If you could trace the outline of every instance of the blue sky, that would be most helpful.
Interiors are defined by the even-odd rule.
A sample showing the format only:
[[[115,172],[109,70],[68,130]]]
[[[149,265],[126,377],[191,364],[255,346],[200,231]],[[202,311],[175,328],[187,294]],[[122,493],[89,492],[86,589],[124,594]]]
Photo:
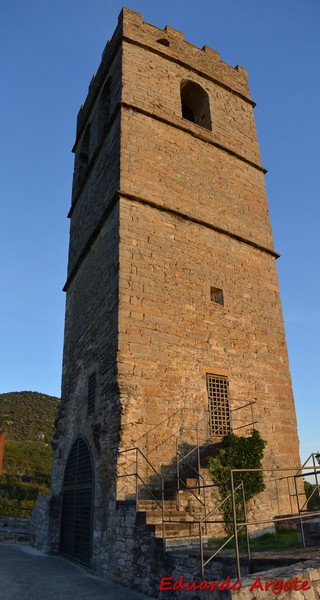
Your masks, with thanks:
[[[55,0],[2,0],[0,40],[2,63],[0,174],[1,180],[1,298],[0,391],[33,390],[60,396],[60,387],[65,296],[61,290],[65,281],[69,224],[66,216],[70,203],[73,157],[70,151],[74,141],[76,114],[86,95],[89,82],[98,65],[106,40],[112,36],[122,4],[117,0]],[[232,65],[240,64],[248,69],[252,97],[258,103],[255,112],[263,165],[268,171],[266,182],[276,250],[283,256],[278,260],[278,267],[303,458],[320,447],[320,405],[319,401],[320,371],[318,343],[320,326],[319,291],[319,200],[318,196],[320,117],[319,106],[320,0],[181,0],[156,2],[151,0],[127,0],[125,5],[144,14],[145,20],[160,27],[169,25],[184,32],[186,40],[200,47],[205,44],[219,51],[222,59]]]

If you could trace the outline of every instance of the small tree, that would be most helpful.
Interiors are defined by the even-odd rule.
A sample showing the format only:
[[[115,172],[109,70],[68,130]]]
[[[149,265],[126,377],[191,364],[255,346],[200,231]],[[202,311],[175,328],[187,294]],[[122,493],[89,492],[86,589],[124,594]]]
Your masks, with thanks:
[[[219,491],[216,497],[218,502],[224,500],[231,493],[230,483],[231,469],[262,469],[262,461],[264,448],[266,444],[257,430],[253,430],[249,437],[242,437],[238,436],[233,433],[229,434],[223,438],[223,445],[224,451],[218,458],[208,458],[208,468],[215,484],[219,485]],[[242,480],[244,486],[246,502],[250,500],[265,489],[264,479],[262,470],[255,472],[246,472],[238,473],[238,478],[234,478],[236,487]],[[222,505],[220,510],[225,522],[225,529],[228,534],[232,533],[233,527],[232,499],[228,498]],[[242,510],[243,506],[242,493],[241,489],[235,492],[235,501],[237,520],[243,518]]]
[[[306,495],[307,501],[307,509],[315,511],[315,510],[319,510],[320,506],[319,505],[319,497],[318,493],[315,493],[316,484],[312,484],[308,481],[304,479],[304,490]]]

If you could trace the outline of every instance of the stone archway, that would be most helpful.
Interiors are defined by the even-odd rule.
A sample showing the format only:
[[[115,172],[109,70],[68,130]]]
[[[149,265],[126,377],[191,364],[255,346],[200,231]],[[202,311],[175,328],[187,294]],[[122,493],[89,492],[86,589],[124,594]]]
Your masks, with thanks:
[[[87,443],[82,437],[78,437],[75,441],[70,451],[66,466],[63,484],[62,507],[60,541],[60,553],[76,561],[89,566],[92,552],[92,526],[93,504],[93,470],[91,453]]]

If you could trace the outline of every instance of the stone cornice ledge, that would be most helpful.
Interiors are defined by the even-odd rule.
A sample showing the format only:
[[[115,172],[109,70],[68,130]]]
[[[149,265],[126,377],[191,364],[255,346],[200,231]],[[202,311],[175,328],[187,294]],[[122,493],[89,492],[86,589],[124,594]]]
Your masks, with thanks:
[[[248,239],[210,223],[177,210],[169,208],[154,201],[129,193],[124,190],[120,190],[117,192],[118,196],[133,202],[146,205],[159,211],[164,212],[196,224],[200,225],[224,235],[257,249],[272,256],[277,259],[281,255],[272,249],[268,248]]]
[[[227,147],[212,139],[207,139],[211,132],[198,125],[193,126],[199,131],[192,130],[192,123],[186,120],[181,119],[180,123],[155,113],[149,111],[135,105],[133,105],[124,101],[121,101],[121,107],[125,108],[144,115],[153,119],[164,123],[175,128],[185,132],[202,141],[210,145],[214,146],[232,156],[244,162],[265,174],[267,173],[267,170],[260,165],[239,154]],[[182,122],[185,121],[186,125]]]
[[[102,214],[97,224],[80,254],[68,276],[67,280],[62,291],[67,291],[79,268],[93,245],[114,207],[122,198],[160,211],[202,226],[252,247],[269,255],[276,259],[281,256],[272,249],[263,246],[236,234],[228,231],[220,227],[197,218],[177,210],[169,208],[149,199],[129,193],[124,190],[117,190],[113,195],[105,210]]]

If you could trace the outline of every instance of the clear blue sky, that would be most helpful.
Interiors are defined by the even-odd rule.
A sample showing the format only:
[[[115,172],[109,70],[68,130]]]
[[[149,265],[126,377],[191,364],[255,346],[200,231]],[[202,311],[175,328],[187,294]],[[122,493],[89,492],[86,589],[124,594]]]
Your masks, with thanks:
[[[70,203],[73,157],[70,151],[74,141],[76,113],[86,96],[88,83],[98,66],[106,40],[112,36],[122,4],[117,0],[2,0],[0,39],[2,64],[1,85],[1,236],[1,391],[32,390],[60,396],[61,365],[65,298],[61,290],[65,280],[69,224],[66,216]],[[263,164],[268,170],[266,182],[276,249],[282,256],[278,265],[289,352],[303,457],[320,447],[320,405],[319,401],[320,371],[318,342],[320,325],[319,292],[319,207],[320,83],[319,79],[320,45],[320,0],[173,0],[127,0],[126,6],[143,13],[145,20],[162,28],[167,24],[184,32],[186,40],[201,47],[205,44],[219,51],[222,59],[232,65],[240,64],[248,69],[252,97],[258,103],[255,112]]]

